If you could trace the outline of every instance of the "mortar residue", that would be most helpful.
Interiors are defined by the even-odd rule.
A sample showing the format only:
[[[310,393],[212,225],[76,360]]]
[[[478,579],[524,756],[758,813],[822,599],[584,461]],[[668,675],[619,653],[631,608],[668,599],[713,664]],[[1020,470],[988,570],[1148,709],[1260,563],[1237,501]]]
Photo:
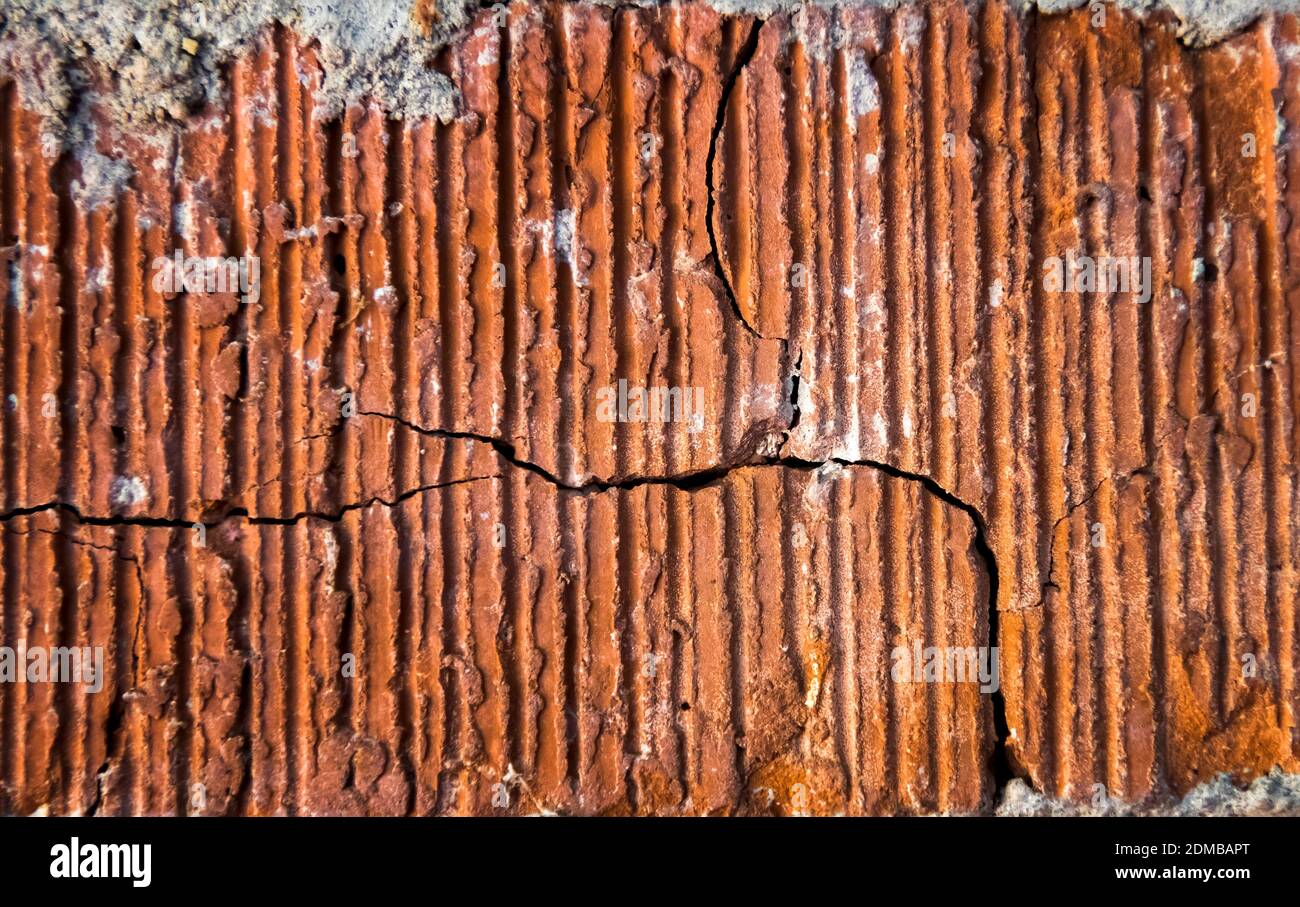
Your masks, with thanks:
[[[1057,800],[1035,791],[1020,779],[1013,779],[1007,786],[996,810],[998,815],[1015,817],[1038,816],[1143,816],[1300,816],[1300,775],[1290,774],[1276,768],[1268,774],[1256,778],[1246,787],[1237,786],[1229,775],[1223,774],[1194,788],[1179,800],[1154,802],[1149,804],[1129,804],[1109,798],[1100,784],[1085,800],[1077,802]]]
[[[372,99],[394,118],[452,117],[456,92],[448,79],[433,68],[433,56],[467,23],[473,0],[247,0],[0,0],[0,67],[16,79],[24,106],[44,116],[51,134],[64,146],[83,140],[67,127],[78,105],[78,95],[103,78],[111,80],[111,90],[102,92],[97,101],[109,120],[133,130],[182,121],[188,113],[221,98],[223,65],[248,47],[268,26],[278,23],[293,31],[303,43],[315,43],[325,77],[317,102],[323,114],[336,113],[349,103]]]

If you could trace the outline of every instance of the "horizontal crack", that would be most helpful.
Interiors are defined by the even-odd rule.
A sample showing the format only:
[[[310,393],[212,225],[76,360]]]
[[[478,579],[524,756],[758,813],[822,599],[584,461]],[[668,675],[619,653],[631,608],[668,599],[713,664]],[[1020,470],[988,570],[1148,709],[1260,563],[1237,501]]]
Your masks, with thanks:
[[[387,419],[425,437],[479,442],[488,445],[511,466],[532,473],[564,493],[586,494],[664,484],[689,492],[717,482],[738,469],[780,467],[812,472],[830,465],[873,469],[891,477],[920,484],[928,493],[970,518],[973,530],[972,549],[982,563],[989,580],[988,644],[991,649],[999,646],[999,573],[996,558],[988,540],[985,518],[974,505],[963,500],[930,476],[871,459],[853,460],[835,457],[817,461],[788,455],[754,458],[671,475],[634,476],[616,480],[591,479],[579,484],[565,482],[541,465],[519,457],[514,446],[501,438],[475,432],[421,426],[396,415],[362,410],[357,416]],[[388,500],[379,497],[346,505],[334,513],[305,512],[289,517],[252,516],[243,508],[233,508],[217,520],[201,523],[211,529],[228,519],[239,518],[256,525],[292,525],[306,518],[338,523],[346,513],[378,503],[391,507],[424,492],[482,480],[503,478],[499,474],[470,477],[418,486]],[[12,510],[0,516],[0,523],[23,516],[51,510],[61,510],[85,525],[191,528],[199,521],[163,518],[122,516],[102,517],[84,515],[76,506],[63,502],[52,502],[37,506]],[[1006,749],[1009,733],[1001,688],[991,693],[994,715],[995,743],[987,764],[995,782],[994,803],[1014,774]],[[792,394],[797,395],[802,356],[793,377]],[[792,408],[795,422],[798,418],[797,402]]]
[[[308,519],[334,523],[340,522],[347,513],[380,504],[386,507],[393,507],[419,494],[432,490],[489,479],[501,478],[497,475],[464,477],[444,482],[426,484],[404,491],[390,500],[377,495],[364,501],[350,503],[333,512],[304,511],[285,517],[251,515],[246,508],[240,507],[230,509],[214,520],[195,520],[176,518],[119,515],[109,517],[83,514],[78,507],[68,502],[54,501],[32,506],[13,509],[0,515],[0,525],[14,519],[51,511],[67,512],[80,524],[94,526],[137,526],[149,528],[167,528],[190,529],[197,525],[212,529],[231,519],[239,519],[253,525],[274,525],[291,526]]]
[[[514,466],[539,476],[547,482],[564,491],[582,494],[594,493],[616,489],[629,489],[644,485],[669,485],[686,490],[692,490],[720,479],[734,469],[771,461],[760,461],[723,464],[685,472],[662,475],[639,475],[613,479],[592,478],[580,483],[566,482],[540,464],[521,458],[512,444],[498,437],[468,431],[425,427],[395,415],[371,411],[361,411],[356,415],[387,419],[423,436],[446,440],[467,440],[490,445],[498,455]]]

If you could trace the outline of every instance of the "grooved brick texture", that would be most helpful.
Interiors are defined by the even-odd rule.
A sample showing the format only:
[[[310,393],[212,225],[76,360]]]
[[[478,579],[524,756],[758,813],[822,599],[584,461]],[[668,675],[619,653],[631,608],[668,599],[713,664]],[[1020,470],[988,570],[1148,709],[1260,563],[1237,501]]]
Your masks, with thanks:
[[[1001,1],[727,17],[698,2],[652,9],[514,1],[501,28],[490,9],[435,62],[462,93],[454,121],[405,123],[356,105],[336,120],[316,116],[320,63],[291,33],[274,28],[228,70],[229,95],[171,135],[124,135],[100,115],[100,150],[125,149],[135,176],[112,202],[77,202],[82,162],[42,154],[39,123],[11,81],[0,87],[0,217],[3,377],[0,579],[2,644],[106,646],[105,690],[70,684],[0,684],[0,811],[18,813],[914,813],[990,811],[1005,769],[1054,798],[1159,800],[1226,771],[1242,779],[1300,766],[1296,677],[1300,312],[1300,21],[1277,15],[1205,51],[1182,47],[1168,18],[1025,13]],[[1001,688],[893,682],[890,651],[918,640],[925,646],[999,646]],[[1151,258],[1151,298],[1046,291],[1042,263],[1067,253]],[[260,299],[155,290],[153,261],[183,255],[260,257]],[[635,386],[701,388],[703,424],[603,421],[597,397],[622,379]]]

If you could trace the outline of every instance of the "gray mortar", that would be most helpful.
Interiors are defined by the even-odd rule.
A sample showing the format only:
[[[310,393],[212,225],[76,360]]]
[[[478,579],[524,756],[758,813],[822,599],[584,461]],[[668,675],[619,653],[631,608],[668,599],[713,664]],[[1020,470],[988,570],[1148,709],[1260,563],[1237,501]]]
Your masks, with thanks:
[[[248,47],[274,22],[292,29],[303,41],[317,41],[325,77],[318,101],[325,115],[339,112],[345,104],[372,99],[393,117],[450,119],[454,112],[456,92],[448,80],[429,66],[435,53],[463,30],[474,0],[436,0],[437,15],[427,36],[413,19],[410,0],[246,0],[0,0],[0,55],[17,81],[24,105],[54,122],[51,133],[73,145],[88,137],[66,128],[75,115],[76,97],[91,81],[92,71],[112,78],[112,90],[99,99],[106,114],[121,126],[137,130],[157,124],[177,124],[200,105],[221,99],[223,65]],[[187,40],[197,43],[193,55],[184,49]]]
[[[1191,790],[1180,800],[1168,800],[1145,804],[1128,804],[1098,796],[1078,802],[1066,802],[1047,797],[1033,790],[1022,780],[1014,779],[1008,784],[996,811],[999,816],[1276,816],[1300,816],[1300,775],[1288,774],[1276,768],[1268,774],[1257,778],[1244,788],[1237,786],[1226,773]]]

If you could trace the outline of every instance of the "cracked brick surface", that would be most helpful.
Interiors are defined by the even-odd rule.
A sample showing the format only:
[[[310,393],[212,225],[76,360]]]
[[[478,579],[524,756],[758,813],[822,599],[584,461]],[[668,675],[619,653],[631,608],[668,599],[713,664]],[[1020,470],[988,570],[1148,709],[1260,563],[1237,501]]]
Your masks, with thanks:
[[[4,476],[0,486],[0,629],[5,645],[105,645],[109,671],[102,694],[71,685],[0,684],[0,811],[22,813],[910,813],[990,811],[1011,773],[1048,797],[1154,803],[1227,771],[1240,780],[1299,767],[1296,721],[1297,408],[1296,153],[1300,23],[1270,16],[1210,49],[1185,49],[1168,17],[1037,15],[1000,2],[726,15],[701,2],[649,8],[515,1],[500,20],[487,9],[432,63],[460,92],[450,122],[391,120],[375,105],[319,116],[320,60],[288,30],[271,28],[227,70],[228,94],[170,131],[126,131],[82,95],[102,155],[130,163],[128,187],[100,203],[84,200],[94,160],[42,151],[41,122],[12,81],[0,83],[0,212]],[[890,651],[918,640],[927,646],[999,646],[1002,688],[892,682]],[[1152,297],[1046,292],[1041,262],[1068,252],[1152,258]],[[257,255],[260,297],[157,291],[155,258]],[[604,421],[596,401],[621,379],[640,387],[701,388],[702,423]]]
[[[658,483],[583,493],[565,490],[523,470],[347,512],[341,519],[266,525],[233,518],[209,530],[200,549],[188,529],[88,527],[48,512],[9,521],[4,542],[33,571],[63,570],[80,579],[78,602],[33,596],[32,645],[108,632],[98,621],[116,621],[115,673],[107,696],[21,686],[19,753],[9,776],[28,799],[17,808],[143,813],[183,811],[198,782],[213,813],[699,813],[974,811],[991,800],[992,704],[972,687],[890,687],[887,651],[892,633],[926,634],[954,645],[976,645],[986,638],[988,579],[969,522],[916,483],[866,467],[798,468],[776,465],[741,468],[694,490]],[[902,525],[912,515],[925,519],[945,541],[930,551]],[[944,588],[919,582],[939,561],[949,581]],[[356,655],[356,678],[340,675],[339,652]],[[119,717],[92,712],[120,699],[127,704]],[[455,441],[439,457],[469,456]],[[49,713],[82,718],[76,723],[39,719]]]

